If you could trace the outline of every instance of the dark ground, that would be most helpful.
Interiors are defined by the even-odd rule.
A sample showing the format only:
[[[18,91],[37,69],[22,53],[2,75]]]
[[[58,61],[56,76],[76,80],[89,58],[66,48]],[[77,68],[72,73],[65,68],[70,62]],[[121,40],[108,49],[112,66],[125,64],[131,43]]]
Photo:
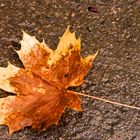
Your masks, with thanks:
[[[93,53],[98,48],[100,48],[100,52],[94,62],[94,66],[89,73],[85,80],[85,82],[82,86],[75,89],[75,90],[88,93],[90,95],[95,95],[99,97],[119,102],[137,106],[140,106],[140,28],[140,0],[68,0],[70,1],[62,0],[24,0],[0,0],[0,66],[6,66],[8,61],[17,66],[22,66],[17,55],[14,51],[14,49],[20,49],[19,41],[21,40],[22,36],[21,29],[24,29],[26,32],[36,36],[40,41],[44,37],[48,45],[52,48],[56,48],[59,40],[58,39],[63,33],[67,27],[67,25],[71,25],[71,30],[82,36],[82,55],[87,55]],[[72,140],[76,139],[99,140],[140,140],[140,111],[123,107],[121,107],[83,97],[82,101],[83,112],[78,112],[68,109],[66,110],[61,119],[58,126],[52,126],[42,133],[40,133],[30,128],[25,128],[15,133],[10,137],[8,134],[8,128],[5,126],[0,126],[0,140]],[[88,6],[94,6],[93,12],[88,11]],[[1,90],[1,98],[3,92]]]

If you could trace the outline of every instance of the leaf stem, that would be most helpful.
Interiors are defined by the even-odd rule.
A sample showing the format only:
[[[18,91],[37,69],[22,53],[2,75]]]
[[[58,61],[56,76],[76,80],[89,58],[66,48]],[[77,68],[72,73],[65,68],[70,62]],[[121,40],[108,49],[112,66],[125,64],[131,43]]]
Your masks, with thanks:
[[[129,105],[116,102],[105,99],[94,96],[87,95],[82,93],[77,93],[76,91],[77,94],[83,96],[87,97],[101,101],[105,102],[116,105],[126,107],[128,108],[140,110],[140,107],[133,106]]]

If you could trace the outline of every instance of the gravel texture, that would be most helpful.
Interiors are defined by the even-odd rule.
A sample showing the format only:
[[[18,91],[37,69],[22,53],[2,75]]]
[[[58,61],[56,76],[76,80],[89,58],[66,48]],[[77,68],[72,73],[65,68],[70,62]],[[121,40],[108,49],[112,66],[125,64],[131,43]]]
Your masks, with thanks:
[[[60,0],[0,0],[0,66],[6,67],[8,61],[17,66],[22,68],[22,64],[17,54],[14,50],[20,50],[20,41],[22,37],[21,28],[31,35],[35,35],[41,42],[43,37],[46,42],[51,48],[55,49],[58,43],[60,37],[66,29],[68,25],[71,27],[71,31],[76,31],[77,35],[81,35],[82,41],[82,55],[85,56],[94,52],[100,47],[100,52],[94,62],[93,67],[85,79],[85,83],[81,86],[73,89],[74,90],[114,101],[136,106],[140,106],[140,0]],[[86,97],[82,97],[82,102],[83,112],[77,112],[69,109],[63,114],[58,126],[53,125],[44,132],[41,133],[28,127],[17,132],[10,136],[8,134],[8,127],[3,125],[0,126],[0,140],[78,140],[82,139],[91,140],[140,140],[140,111],[138,110],[121,107],[95,100]],[[4,91],[0,90],[0,98],[7,96]]]

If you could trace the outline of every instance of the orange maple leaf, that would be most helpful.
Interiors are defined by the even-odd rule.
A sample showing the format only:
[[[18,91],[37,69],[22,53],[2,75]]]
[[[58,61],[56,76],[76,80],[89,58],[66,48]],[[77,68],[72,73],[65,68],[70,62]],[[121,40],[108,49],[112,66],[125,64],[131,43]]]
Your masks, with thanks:
[[[75,33],[70,32],[68,28],[60,39],[57,49],[54,51],[47,47],[44,41],[41,43],[33,36],[31,36],[23,32],[23,38],[21,42],[21,50],[17,52],[20,58],[24,65],[25,69],[16,67],[10,64],[9,64],[7,68],[0,67],[0,88],[6,91],[15,93],[15,96],[9,96],[4,98],[0,98],[0,124],[4,124],[9,126],[9,132],[12,133],[24,127],[28,126],[32,126],[32,128],[45,129],[52,124],[57,124],[60,118],[66,107],[76,110],[81,111],[81,101],[77,93],[72,91],[67,90],[68,87],[81,85],[83,83],[83,79],[92,65],[92,60],[96,57],[97,53],[84,58],[80,57],[80,38],[76,40]]]

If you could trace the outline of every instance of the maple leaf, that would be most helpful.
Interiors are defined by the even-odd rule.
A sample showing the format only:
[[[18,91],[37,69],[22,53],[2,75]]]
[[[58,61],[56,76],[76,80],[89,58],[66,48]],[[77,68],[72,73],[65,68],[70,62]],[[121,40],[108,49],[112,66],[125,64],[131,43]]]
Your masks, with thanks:
[[[15,96],[9,96],[4,98],[0,98],[0,124],[4,124],[9,126],[9,132],[12,133],[18,130],[27,126],[31,126],[37,129],[44,130],[52,124],[57,124],[60,118],[66,107],[76,110],[81,111],[81,100],[76,92],[67,90],[68,87],[81,85],[83,83],[83,79],[92,65],[92,60],[96,57],[97,53],[93,55],[90,55],[84,58],[80,57],[80,38],[76,39],[75,34],[70,32],[68,28],[60,39],[57,49],[54,51],[47,46],[44,41],[41,43],[33,36],[28,35],[23,30],[23,38],[21,42],[21,50],[17,52],[20,58],[23,63],[25,68],[19,68],[9,63],[7,68],[0,67],[0,88],[6,91],[10,92],[15,93]]]

